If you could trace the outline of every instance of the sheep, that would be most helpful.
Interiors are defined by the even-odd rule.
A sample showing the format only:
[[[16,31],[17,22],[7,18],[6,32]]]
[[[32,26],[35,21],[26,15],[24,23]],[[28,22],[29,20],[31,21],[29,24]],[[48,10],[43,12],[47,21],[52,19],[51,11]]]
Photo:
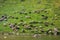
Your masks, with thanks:
[[[4,19],[5,18],[0,18],[0,21],[3,21]]]
[[[44,25],[47,26],[49,25],[49,22],[44,22]]]
[[[41,36],[38,34],[34,34],[33,37],[35,38],[39,38]]]
[[[24,16],[27,18],[31,18],[31,16]]]
[[[36,10],[33,12],[39,14],[40,12],[40,10]]]
[[[53,35],[52,29],[48,29],[46,32],[47,36],[49,34]]]
[[[48,16],[40,15],[43,17],[41,18],[47,20],[48,18]]]
[[[28,24],[36,24],[40,22],[33,21]]]
[[[2,20],[7,19],[7,16],[2,16],[0,19],[0,21],[4,21]]]
[[[58,31],[58,29],[56,27],[52,30],[54,31],[54,35],[57,35]]]

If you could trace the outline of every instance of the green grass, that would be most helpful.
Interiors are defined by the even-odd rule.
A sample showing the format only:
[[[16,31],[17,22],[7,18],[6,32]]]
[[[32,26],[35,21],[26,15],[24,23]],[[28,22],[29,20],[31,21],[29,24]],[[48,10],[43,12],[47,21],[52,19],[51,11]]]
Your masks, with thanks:
[[[38,26],[42,26],[43,30],[46,31],[49,29],[53,29],[55,27],[59,28],[59,32],[60,30],[60,0],[26,0],[22,2],[19,0],[0,0],[0,19],[2,15],[7,14],[8,16],[12,16],[20,18],[18,19],[14,19],[10,18],[9,17],[7,21],[0,21],[0,32],[13,32],[13,30],[9,27],[9,23],[14,23],[12,24],[17,23],[17,24],[21,21],[19,20],[23,20],[23,21],[27,23],[25,24],[31,25],[28,23],[31,23],[29,22],[33,20],[36,21],[42,21],[43,23],[41,24],[31,24],[34,25],[37,27],[38,27],[38,31],[40,34],[41,30],[40,32],[40,27]],[[0,40],[60,40],[60,36],[47,35],[43,35],[37,38],[35,38],[29,35],[30,36],[26,36],[25,34],[25,36],[19,35],[21,36],[11,35],[7,35],[7,37],[8,38],[4,39],[4,35],[1,35],[0,33]],[[26,15],[24,14],[19,14],[23,9],[25,9],[23,10],[27,13],[27,16],[30,16],[31,16],[31,19],[28,19],[25,17]],[[51,25],[49,24],[47,28],[44,24],[42,24],[45,22],[48,21],[49,23],[53,23],[56,25]],[[38,15],[38,13],[34,13],[35,10],[41,10],[42,9],[46,9],[44,11],[39,13]],[[42,18],[41,14],[42,15],[48,16],[48,19],[46,20],[42,19]],[[19,25],[21,26],[19,26],[20,28],[18,32],[22,32],[22,29],[24,29],[24,26]],[[31,30],[26,30],[25,28],[26,33],[31,33]],[[52,20],[52,18],[56,18],[59,20]],[[4,25],[2,24],[7,23],[7,25],[5,28]],[[36,32],[35,29],[36,31],[35,27],[34,29],[31,29]],[[30,10],[32,12],[33,13],[29,14]],[[48,14],[44,12],[45,11],[49,12],[48,13]],[[55,16],[56,15],[58,16]]]
[[[59,7],[60,5],[59,6],[60,1],[58,0],[59,1],[53,0],[47,0],[49,1],[45,0],[26,0],[23,2],[22,2],[19,0],[6,0],[4,3],[3,0],[2,1],[0,0],[0,17],[5,14],[9,15],[10,16],[18,17],[20,19],[11,19],[11,18],[6,21],[0,22],[0,31],[9,31],[7,32],[12,31],[14,31],[10,29],[8,24],[5,28],[3,25],[3,24],[7,22],[10,23],[14,23],[12,24],[17,23],[21,22],[20,21],[20,20],[24,20],[24,22],[27,22],[25,23],[29,25],[29,23],[31,20],[38,21],[46,22],[47,21],[50,23],[52,23],[52,22],[56,25],[54,26],[50,25],[47,27],[43,24],[35,24],[39,29],[39,26],[42,26],[44,30],[53,29],[55,27],[59,28],[60,30],[60,19],[59,21],[60,17],[59,12],[60,14],[59,10],[60,11]],[[24,17],[27,15],[23,14],[20,14],[18,13],[22,10],[25,9],[25,13],[26,11],[28,15],[26,16],[31,16],[31,19],[28,19]],[[46,9],[44,10],[49,12],[48,13],[47,15],[44,11],[39,13],[39,14],[33,12],[33,11],[37,10],[41,10],[42,9]],[[43,20],[41,16],[42,15],[48,16],[48,19],[46,20]],[[57,20],[52,20],[52,17],[59,19]],[[20,32],[23,28],[23,26],[20,26],[21,29],[19,30]],[[29,13],[31,10],[32,12],[30,15]],[[40,4],[36,3],[40,1]],[[56,17],[54,16],[57,15]],[[22,19],[21,17],[22,15]],[[32,25],[34,25],[33,23]],[[29,32],[28,30],[27,32]],[[14,14],[15,13],[17,14]],[[56,13],[58,14],[55,14]]]

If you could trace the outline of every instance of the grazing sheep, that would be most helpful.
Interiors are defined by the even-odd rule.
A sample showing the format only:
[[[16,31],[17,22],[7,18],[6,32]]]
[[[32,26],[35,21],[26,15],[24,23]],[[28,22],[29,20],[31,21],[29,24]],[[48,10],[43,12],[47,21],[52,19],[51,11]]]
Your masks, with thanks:
[[[8,16],[3,15],[0,19],[0,21],[2,21],[8,18],[6,17]]]
[[[36,24],[40,22],[34,21],[33,21],[28,24]]]
[[[43,17],[41,18],[47,20],[48,18],[48,16],[40,15]]]
[[[27,18],[32,18],[29,16],[24,16]]]
[[[39,14],[40,12],[40,10],[36,10],[33,12]]]
[[[0,21],[3,21],[4,19],[5,18],[0,18]]]
[[[49,22],[44,22],[44,25],[47,26],[49,25]]]
[[[16,30],[19,30],[20,29],[19,26],[16,26]]]
[[[38,34],[34,34],[33,37],[36,38],[40,37],[40,35]]]
[[[41,33],[44,33],[45,32],[42,28],[40,29]]]
[[[52,29],[50,29],[46,31],[47,36],[49,34],[53,35]]]
[[[45,10],[44,12],[47,14],[48,14],[48,11]]]
[[[54,35],[57,35],[58,31],[58,30],[55,26],[54,31]]]

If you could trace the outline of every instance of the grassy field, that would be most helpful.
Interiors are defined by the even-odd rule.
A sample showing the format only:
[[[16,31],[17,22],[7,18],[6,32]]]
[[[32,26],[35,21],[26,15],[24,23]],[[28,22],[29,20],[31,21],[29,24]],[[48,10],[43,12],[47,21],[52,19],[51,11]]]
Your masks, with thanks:
[[[14,23],[12,24],[17,23],[17,24],[22,21],[19,20],[23,20],[26,24],[31,25],[29,24],[31,20],[32,21],[37,21],[42,22],[45,23],[43,22],[48,22],[49,24],[47,28],[44,24],[31,24],[38,27],[39,29],[39,26],[42,26],[44,30],[47,30],[51,28],[53,29],[55,27],[60,28],[60,14],[59,16],[60,12],[60,4],[59,6],[60,1],[58,0],[59,1],[53,0],[47,0],[49,1],[45,0],[26,0],[21,2],[20,0],[4,0],[6,1],[2,0],[3,1],[0,0],[0,17],[3,15],[7,15],[7,17],[12,16],[16,18],[17,17],[19,18],[17,19],[8,18],[7,21],[4,21],[0,22],[0,31],[12,31],[9,27],[8,23],[9,24],[10,23]],[[44,19],[43,20],[41,15],[47,16],[49,18],[45,20]],[[44,10],[42,13],[42,11],[38,13],[35,13],[33,12],[37,10]],[[27,13],[27,15],[23,14],[20,14],[20,13],[23,9],[25,12],[23,13]],[[3,25],[5,22],[7,25],[5,28]],[[22,28],[24,27],[20,25],[20,30],[24,29]],[[32,19],[26,18],[26,16],[30,16],[31,18]],[[50,23],[53,23],[55,25],[50,25]],[[31,14],[28,13],[31,12]],[[48,12],[45,12],[46,11]],[[53,19],[55,20],[52,20]],[[56,19],[57,19],[57,20],[56,21]]]
[[[45,32],[46,31],[50,29],[52,29],[52,31],[55,27],[58,28],[59,32],[60,30],[60,0],[0,0],[0,20],[3,15],[7,16],[7,19],[6,19],[2,21],[0,21],[0,32],[13,32],[13,31],[10,27],[9,25],[10,23],[15,24],[16,23],[18,27],[19,25],[20,30],[19,28],[18,32],[22,33],[22,30],[25,30],[26,34],[27,33],[41,33],[40,29],[42,28]],[[28,37],[27,35],[27,37],[23,37],[12,35],[13,36],[9,35],[7,37],[9,38],[4,39],[3,37],[5,36],[1,35],[0,38],[0,40],[58,40],[60,39],[60,36],[43,36],[36,38],[31,37],[33,36]],[[26,30],[24,24],[25,26],[25,24],[30,26],[31,28],[31,30],[27,29]],[[33,21],[36,22],[41,22],[39,23],[35,23],[31,24],[29,23]],[[23,20],[23,24],[21,26],[20,22],[21,24],[21,20]],[[43,23],[48,22],[47,24],[49,26],[46,26],[46,24]],[[43,16],[47,17],[45,18],[41,17]],[[27,18],[27,16],[29,17],[31,18]],[[11,17],[12,16],[12,18],[8,18]],[[33,27],[31,27],[32,24]],[[3,25],[6,24],[5,26]],[[34,32],[32,32],[32,31],[33,31]],[[36,31],[37,31],[38,32],[36,32]],[[25,39],[23,39],[23,38],[24,38]]]

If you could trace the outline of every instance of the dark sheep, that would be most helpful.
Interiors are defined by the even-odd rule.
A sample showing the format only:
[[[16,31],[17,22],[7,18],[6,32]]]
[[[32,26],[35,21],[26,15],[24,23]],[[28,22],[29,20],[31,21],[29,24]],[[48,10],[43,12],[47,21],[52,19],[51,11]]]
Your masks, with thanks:
[[[49,22],[45,22],[44,25],[47,26],[49,25]]]
[[[46,31],[46,34],[49,35],[49,34],[53,35],[52,29],[50,29]]]
[[[31,30],[31,27],[26,27],[28,28],[24,28],[27,30]]]
[[[47,10],[46,12],[45,10],[44,12],[48,14]]]
[[[40,22],[32,21],[34,22],[30,22],[29,24],[36,24]]]
[[[19,30],[20,29],[17,25],[16,28],[16,30]]]
[[[48,16],[40,15],[43,17],[41,18],[47,20],[48,18]]]
[[[46,32],[42,29],[40,29],[41,33],[42,33]]]
[[[40,12],[40,10],[36,10],[33,12],[39,14]]]

